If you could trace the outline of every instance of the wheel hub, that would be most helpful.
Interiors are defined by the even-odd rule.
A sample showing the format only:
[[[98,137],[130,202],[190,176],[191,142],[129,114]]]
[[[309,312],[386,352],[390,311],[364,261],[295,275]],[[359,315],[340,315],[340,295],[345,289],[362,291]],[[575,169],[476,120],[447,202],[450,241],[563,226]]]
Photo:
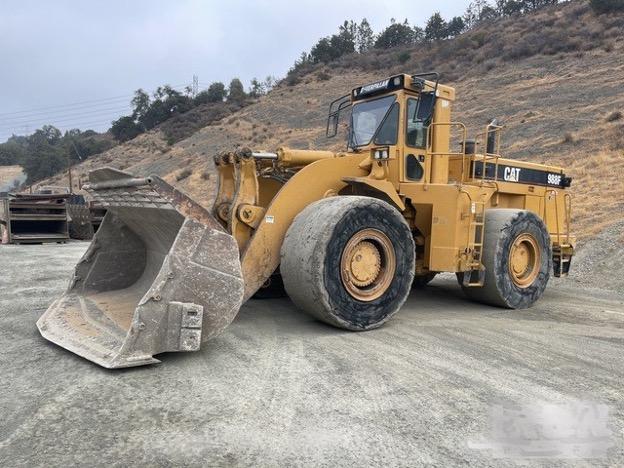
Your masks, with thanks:
[[[372,242],[367,241],[363,241],[355,246],[349,266],[352,281],[359,287],[364,287],[372,284],[377,277],[381,269],[381,256],[378,249]]]
[[[376,299],[385,293],[392,282],[396,268],[396,259],[394,249],[390,240],[383,232],[375,229],[366,229],[355,233],[347,243],[343,251],[341,261],[341,277],[343,285],[349,294],[359,300],[367,302]]]
[[[509,253],[509,272],[512,280],[516,286],[523,288],[530,286],[536,279],[540,271],[541,257],[539,246],[536,240],[531,234],[524,233],[515,238]]]

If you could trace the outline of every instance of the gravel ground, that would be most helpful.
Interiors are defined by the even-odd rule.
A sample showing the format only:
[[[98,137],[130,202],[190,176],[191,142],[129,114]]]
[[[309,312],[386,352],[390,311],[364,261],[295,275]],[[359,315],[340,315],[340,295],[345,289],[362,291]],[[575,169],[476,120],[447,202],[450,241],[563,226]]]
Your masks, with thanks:
[[[609,289],[615,291],[624,292],[624,269],[622,263],[624,256],[624,222],[618,222],[605,229],[596,236],[584,243],[573,260],[572,269],[570,273],[570,279],[580,287],[585,288],[589,287]]]
[[[624,466],[624,294],[583,289],[576,283],[557,282],[531,310],[513,312],[466,302],[452,276],[437,278],[425,291],[414,291],[401,312],[381,329],[360,334],[333,329],[297,311],[287,299],[249,302],[226,332],[196,353],[163,355],[161,365],[117,371],[106,371],[42,339],[34,324],[50,302],[64,291],[71,269],[88,244],[79,242],[48,246],[0,246],[0,374],[0,466],[301,466],[456,466],[470,464],[478,466]],[[577,458],[586,447],[595,448],[594,459]]]

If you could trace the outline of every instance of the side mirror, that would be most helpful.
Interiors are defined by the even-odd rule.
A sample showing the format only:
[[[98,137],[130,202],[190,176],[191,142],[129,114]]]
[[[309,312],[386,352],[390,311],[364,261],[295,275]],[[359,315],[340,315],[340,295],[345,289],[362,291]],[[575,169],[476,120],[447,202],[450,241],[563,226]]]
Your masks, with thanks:
[[[327,138],[333,137],[337,134],[338,130],[339,119],[339,115],[338,114],[334,114],[329,116],[327,124],[326,135]]]
[[[434,92],[425,92],[420,94],[418,105],[415,111],[413,118],[413,122],[421,121],[422,122],[428,121],[431,117],[433,113],[435,104],[436,97]]]

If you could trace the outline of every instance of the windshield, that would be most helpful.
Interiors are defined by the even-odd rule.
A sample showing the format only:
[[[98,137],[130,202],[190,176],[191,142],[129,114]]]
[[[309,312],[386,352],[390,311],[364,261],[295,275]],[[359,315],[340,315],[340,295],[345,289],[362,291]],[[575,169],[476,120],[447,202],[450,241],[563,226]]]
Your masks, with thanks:
[[[364,102],[354,105],[351,118],[351,129],[350,133],[349,146],[353,148],[360,146],[368,145],[371,141],[381,123],[395,100],[395,95],[387,96],[371,101]]]

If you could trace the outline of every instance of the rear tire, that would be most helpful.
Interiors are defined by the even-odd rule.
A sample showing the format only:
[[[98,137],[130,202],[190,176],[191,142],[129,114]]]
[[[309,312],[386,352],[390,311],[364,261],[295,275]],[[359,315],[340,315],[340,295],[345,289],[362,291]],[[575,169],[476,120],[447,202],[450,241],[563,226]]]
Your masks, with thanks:
[[[318,201],[308,206],[296,217],[289,229],[282,246],[280,268],[287,293],[298,307],[316,318],[338,327],[350,330],[366,330],[379,327],[400,309],[410,292],[414,274],[415,251],[413,237],[408,225],[400,213],[388,203],[374,198],[357,196],[337,196]]]
[[[528,308],[541,297],[547,285],[552,267],[552,251],[549,234],[542,220],[535,213],[525,210],[503,209],[490,209],[485,212],[485,230],[482,262],[485,268],[485,278],[483,287],[463,287],[463,273],[458,273],[457,278],[466,296],[473,300],[491,305],[515,309]]]

